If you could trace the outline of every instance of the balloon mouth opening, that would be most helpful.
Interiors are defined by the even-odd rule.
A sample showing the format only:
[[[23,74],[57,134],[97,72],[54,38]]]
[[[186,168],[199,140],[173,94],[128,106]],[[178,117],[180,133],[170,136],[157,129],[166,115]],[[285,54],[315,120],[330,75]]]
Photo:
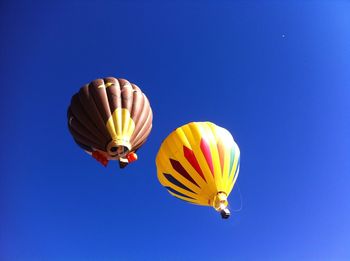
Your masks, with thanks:
[[[130,149],[130,143],[126,142],[111,141],[108,145],[107,147],[107,151],[110,157],[119,158],[124,157],[129,153]]]
[[[227,194],[224,192],[220,191],[215,195],[213,200],[212,203],[213,208],[217,211],[220,212],[222,218],[225,219],[229,218],[230,214],[230,210],[228,208]]]

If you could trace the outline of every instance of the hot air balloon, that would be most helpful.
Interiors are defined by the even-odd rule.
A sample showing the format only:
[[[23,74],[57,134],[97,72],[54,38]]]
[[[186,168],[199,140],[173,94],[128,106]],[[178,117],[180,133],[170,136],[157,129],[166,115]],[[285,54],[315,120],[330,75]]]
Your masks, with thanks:
[[[228,218],[230,215],[227,198],[232,190],[239,173],[240,159],[240,150],[229,131],[210,122],[192,122],[176,129],[163,141],[156,157],[157,175],[160,182],[168,191],[172,195],[187,202],[204,206],[212,206],[216,210],[221,213],[222,218]]]
[[[111,77],[101,79],[97,79],[83,86],[78,93],[73,96],[67,113],[69,130],[72,135],[75,142],[84,150],[106,167],[109,160],[118,160],[121,168],[125,167],[129,163],[135,161],[137,158],[136,152],[145,142],[150,133],[152,126],[152,112],[149,101],[143,92],[135,85],[124,79],[118,79]]]

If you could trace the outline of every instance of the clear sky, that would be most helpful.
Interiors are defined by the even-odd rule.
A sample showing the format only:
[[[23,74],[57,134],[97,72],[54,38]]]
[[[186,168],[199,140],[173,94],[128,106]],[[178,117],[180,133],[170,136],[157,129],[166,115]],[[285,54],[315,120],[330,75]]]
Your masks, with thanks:
[[[0,182],[0,259],[6,261],[210,260],[350,260],[350,203],[350,1],[342,1],[118,1],[76,0],[48,1],[5,1],[0,3],[1,148]],[[173,129],[191,121],[211,121],[231,131],[241,150],[241,168],[237,183],[242,195],[243,209],[239,212],[234,212],[229,220],[222,220],[213,209],[191,205],[172,197],[157,181],[155,156],[162,141]],[[154,112],[154,126],[148,141],[139,152],[139,160],[122,171],[114,161],[105,169],[77,147],[67,129],[66,111],[72,95],[84,84],[96,78],[105,76],[125,78],[140,86],[149,98]],[[240,207],[239,192],[236,186],[229,198],[232,210]]]

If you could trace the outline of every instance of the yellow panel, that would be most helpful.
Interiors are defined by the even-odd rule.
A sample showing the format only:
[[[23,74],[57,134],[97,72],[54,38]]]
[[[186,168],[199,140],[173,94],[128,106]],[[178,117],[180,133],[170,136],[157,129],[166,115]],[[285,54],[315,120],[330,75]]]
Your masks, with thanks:
[[[205,135],[203,128],[201,123],[195,124],[197,123],[190,123],[189,126],[191,130],[192,136],[193,134],[193,139],[191,144],[195,155],[204,175],[210,190],[210,196],[215,193],[216,189],[215,181],[210,169],[204,156],[200,147],[200,141],[202,137],[202,132]]]
[[[123,108],[117,108],[113,113],[112,115],[108,120],[106,124],[107,129],[111,136],[112,140],[121,140],[126,142],[130,142],[130,138],[133,133],[135,129],[135,124],[131,118],[130,113],[127,109]]]
[[[106,125],[108,131],[110,135],[113,140],[116,140],[118,135],[117,134],[116,132],[114,123],[112,117],[110,117],[107,122]]]

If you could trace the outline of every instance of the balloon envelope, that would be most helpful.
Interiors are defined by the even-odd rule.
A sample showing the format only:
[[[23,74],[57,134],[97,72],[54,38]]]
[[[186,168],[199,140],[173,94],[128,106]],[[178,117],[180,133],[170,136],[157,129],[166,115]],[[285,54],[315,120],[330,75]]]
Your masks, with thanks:
[[[231,134],[225,129],[210,122],[192,122],[176,129],[163,141],[156,157],[157,173],[160,183],[168,190],[170,194],[182,200],[192,203],[205,206],[212,206],[223,215],[222,211],[227,211],[228,197],[233,187],[238,176],[240,163],[240,151]]]
[[[104,165],[108,164],[108,160],[119,160],[122,167],[137,158],[135,152],[146,140],[150,133],[152,126],[152,120],[153,116],[149,101],[140,88],[126,80],[109,77],[102,79],[97,79],[83,86],[78,93],[73,96],[68,111],[68,127],[76,143],[83,149],[90,154]]]

